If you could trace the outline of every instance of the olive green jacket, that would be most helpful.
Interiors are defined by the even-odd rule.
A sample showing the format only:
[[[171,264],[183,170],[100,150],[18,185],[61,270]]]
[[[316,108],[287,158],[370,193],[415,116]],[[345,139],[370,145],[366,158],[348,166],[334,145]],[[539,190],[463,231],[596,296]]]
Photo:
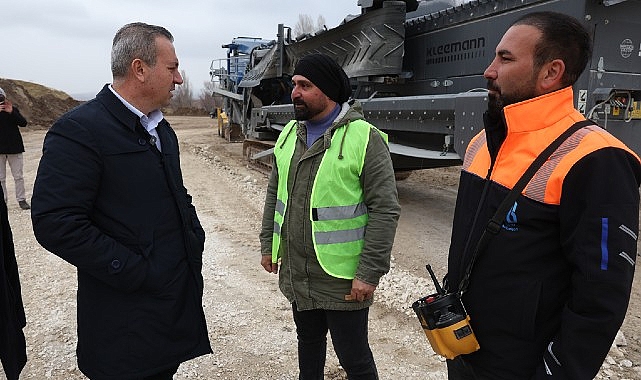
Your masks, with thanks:
[[[330,128],[308,149],[306,145],[306,131],[304,122],[300,122],[296,128],[297,142],[290,169],[288,188],[289,198],[282,230],[282,241],[280,250],[279,285],[282,292],[290,302],[295,302],[299,311],[314,309],[341,310],[356,310],[371,306],[372,298],[363,302],[346,301],[344,296],[350,294],[352,281],[333,277],[324,272],[317,259],[312,240],[310,213],[310,199],[314,178],[326,149],[330,146],[332,133],[350,120],[363,119],[362,107],[357,100],[352,104],[344,103],[341,112]],[[368,209],[369,217],[365,235],[365,242],[355,277],[372,285],[377,285],[381,277],[389,271],[391,251],[400,211],[394,173],[388,147],[379,133],[372,129],[360,180],[364,191],[364,201]],[[260,237],[262,255],[271,255],[274,214],[278,185],[278,171],[274,164],[267,191]]]

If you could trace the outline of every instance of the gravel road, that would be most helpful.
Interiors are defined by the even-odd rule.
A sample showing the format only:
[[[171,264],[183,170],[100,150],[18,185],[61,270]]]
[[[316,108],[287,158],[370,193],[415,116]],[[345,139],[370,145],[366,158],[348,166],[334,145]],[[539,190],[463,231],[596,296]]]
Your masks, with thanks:
[[[181,365],[175,379],[297,379],[296,337],[290,307],[278,290],[275,276],[267,273],[260,267],[258,235],[267,178],[261,173],[248,169],[243,161],[240,144],[229,143],[217,136],[212,120],[206,117],[169,117],[180,137],[183,175],[207,235],[203,273],[205,280],[204,305],[214,354],[198,358]],[[458,168],[428,170],[414,174],[398,184],[402,213],[393,253],[393,270],[384,277],[376,293],[375,303],[370,312],[370,341],[382,379],[445,379],[445,362],[431,350],[415,316],[409,307],[414,300],[433,291],[424,264],[431,263],[440,279],[446,272],[446,257],[458,176]],[[33,236],[29,213],[20,209],[14,200],[12,180],[8,177],[9,213],[20,272],[28,324],[25,330],[29,359],[21,379],[87,379],[78,370],[75,357],[75,309],[76,273],[73,267],[41,248]],[[639,347],[641,328],[641,286],[638,275],[630,308],[618,347],[614,345],[597,379],[641,379],[641,355]],[[26,147],[25,160],[25,181],[30,195],[41,151],[45,130],[31,129],[23,133]],[[346,379],[333,352],[329,348],[325,379]]]

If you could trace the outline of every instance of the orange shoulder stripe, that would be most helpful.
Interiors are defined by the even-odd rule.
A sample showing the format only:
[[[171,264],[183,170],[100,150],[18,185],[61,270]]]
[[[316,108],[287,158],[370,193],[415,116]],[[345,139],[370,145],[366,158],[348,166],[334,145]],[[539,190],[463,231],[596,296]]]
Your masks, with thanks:
[[[564,178],[575,164],[586,155],[603,148],[612,147],[623,149],[639,159],[637,155],[621,142],[605,130],[597,126],[593,125],[578,130],[563,143],[550,157],[537,172],[533,178],[523,191],[523,195],[536,201],[548,204],[559,205]],[[543,149],[557,137],[537,134],[534,139],[521,140],[521,143],[531,142],[525,149],[506,150],[503,146],[498,158],[497,165],[491,180],[511,189],[529,165]],[[490,158],[484,133],[480,133],[472,140],[465,155],[463,170],[477,175],[484,178],[490,165]],[[504,153],[510,151],[509,155]]]
[[[476,161],[476,157],[478,153],[483,151],[487,153],[486,135],[484,130],[473,137],[473,138],[468,145],[465,154],[462,168],[466,171],[470,171],[470,166]],[[485,169],[489,168],[489,162],[488,164]],[[487,158],[489,161],[489,156]]]
[[[562,146],[555,152],[559,157],[555,159],[555,163],[547,169],[548,173],[544,173],[542,169],[534,176],[547,176],[547,180],[543,182],[540,178],[538,181],[545,184],[545,189],[543,193],[540,188],[538,189],[532,188],[533,194],[529,193],[530,189],[529,187],[534,181],[534,177],[525,191],[525,195],[535,200],[549,204],[559,205],[562,192],[563,182],[568,173],[576,163],[584,157],[600,149],[613,147],[621,149],[628,152],[639,160],[638,156],[624,144],[605,130],[598,126],[594,125],[582,129],[574,133],[566,142],[568,143],[564,151],[561,151]],[[552,161],[552,157],[546,164]]]

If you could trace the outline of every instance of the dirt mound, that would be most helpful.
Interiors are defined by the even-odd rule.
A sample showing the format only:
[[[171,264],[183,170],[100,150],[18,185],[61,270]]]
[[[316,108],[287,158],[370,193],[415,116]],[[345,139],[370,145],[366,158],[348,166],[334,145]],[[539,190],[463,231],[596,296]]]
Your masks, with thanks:
[[[29,123],[29,128],[49,128],[58,117],[83,102],[74,99],[66,93],[37,84],[25,81],[0,78],[0,86],[6,93],[7,98],[18,107]]]
[[[49,128],[62,114],[84,102],[72,98],[71,96],[64,92],[34,83],[18,80],[0,78],[0,86],[6,93],[9,100],[18,107],[29,123],[28,127],[36,129],[45,128]],[[179,116],[208,116],[208,111],[201,107],[180,107],[178,108],[168,107],[163,109],[164,115]]]

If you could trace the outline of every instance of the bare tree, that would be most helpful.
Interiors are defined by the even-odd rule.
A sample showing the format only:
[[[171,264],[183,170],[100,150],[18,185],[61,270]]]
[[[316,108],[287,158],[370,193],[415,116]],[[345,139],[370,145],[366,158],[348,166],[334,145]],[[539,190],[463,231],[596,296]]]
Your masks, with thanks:
[[[296,38],[305,34],[313,34],[314,30],[314,24],[310,15],[304,14],[299,14],[298,22],[296,24],[293,29],[294,35]]]
[[[182,85],[177,86],[173,93],[173,97],[170,105],[174,108],[187,108],[192,106],[193,95],[193,91],[189,80],[184,70],[181,70],[180,72],[183,79]]]
[[[326,29],[324,16],[320,15],[318,16],[316,24],[313,23],[312,17],[306,14],[299,14],[298,22],[296,24],[293,29],[294,36],[297,38],[306,34],[313,35],[320,30]]]
[[[326,21],[324,17],[321,15],[319,15],[317,19],[316,27],[316,31],[321,30],[325,30],[327,29],[326,25]]]
[[[210,112],[218,107],[222,107],[222,98],[219,94],[214,94],[214,88],[218,85],[211,81],[205,81],[202,88],[198,99],[200,107]]]

